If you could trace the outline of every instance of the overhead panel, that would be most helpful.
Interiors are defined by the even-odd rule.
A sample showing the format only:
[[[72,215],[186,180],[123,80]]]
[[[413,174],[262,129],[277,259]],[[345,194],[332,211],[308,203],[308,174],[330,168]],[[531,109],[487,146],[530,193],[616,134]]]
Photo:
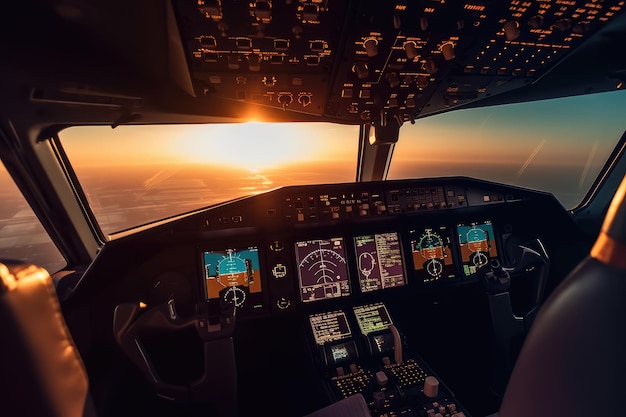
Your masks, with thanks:
[[[624,2],[615,0],[461,1],[430,0],[392,1],[295,0],[269,1],[181,0],[176,3],[179,25],[185,43],[197,96],[214,97],[281,109],[353,124],[376,122],[380,124],[411,122],[418,117],[523,86],[537,79],[623,10]]]

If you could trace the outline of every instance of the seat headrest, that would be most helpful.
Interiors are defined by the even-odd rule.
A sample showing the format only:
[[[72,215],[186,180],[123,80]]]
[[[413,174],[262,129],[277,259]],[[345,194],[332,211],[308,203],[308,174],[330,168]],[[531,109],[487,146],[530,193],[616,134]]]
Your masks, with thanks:
[[[85,408],[88,390],[88,381],[84,365],[65,322],[51,278],[46,270],[38,266],[25,264],[0,264],[0,326],[3,330],[2,348],[0,352],[0,399],[4,416],[15,416],[36,415],[40,417],[82,417]]]
[[[622,181],[612,200],[604,220],[601,231],[590,253],[592,257],[605,264],[613,266],[622,269],[626,269],[626,206],[625,202],[626,192],[626,175]]]

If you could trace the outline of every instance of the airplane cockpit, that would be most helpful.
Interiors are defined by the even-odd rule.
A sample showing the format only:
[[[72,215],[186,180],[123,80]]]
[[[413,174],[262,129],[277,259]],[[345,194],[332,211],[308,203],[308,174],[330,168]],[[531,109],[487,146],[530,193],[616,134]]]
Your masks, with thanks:
[[[34,0],[11,5],[0,16],[0,86],[0,254],[1,414],[9,416],[108,416],[313,417],[499,417],[608,414],[621,410],[615,394],[624,389],[624,319],[626,239],[623,208],[626,134],[626,17],[624,0],[344,0]]]

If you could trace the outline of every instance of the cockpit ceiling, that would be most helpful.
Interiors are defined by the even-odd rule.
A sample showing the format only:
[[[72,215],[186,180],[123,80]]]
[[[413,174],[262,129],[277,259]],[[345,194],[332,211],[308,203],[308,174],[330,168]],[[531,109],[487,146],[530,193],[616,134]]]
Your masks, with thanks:
[[[461,1],[428,0],[392,1],[290,0],[270,1],[190,0],[123,2],[118,0],[89,2],[62,0],[40,4],[37,18],[26,9],[2,29],[16,32],[1,42],[13,47],[32,68],[33,61],[55,59],[55,67],[44,72],[52,82],[45,85],[42,76],[31,87],[29,100],[43,103],[124,108],[125,114],[140,113],[144,116],[129,116],[121,122],[150,121],[150,113],[250,118],[279,121],[320,120],[351,124],[412,122],[416,118],[462,106],[472,106],[495,101],[508,102],[620,89],[626,74],[626,58],[617,53],[626,40],[626,19],[623,0]],[[39,55],[29,53],[40,45]]]
[[[624,6],[624,1],[463,1],[366,1],[362,2],[324,1],[267,1],[245,2],[188,0],[177,2],[176,10],[190,63],[196,94],[246,102],[356,123],[384,120],[409,121],[422,114],[439,111],[523,86],[537,80],[620,12]]]

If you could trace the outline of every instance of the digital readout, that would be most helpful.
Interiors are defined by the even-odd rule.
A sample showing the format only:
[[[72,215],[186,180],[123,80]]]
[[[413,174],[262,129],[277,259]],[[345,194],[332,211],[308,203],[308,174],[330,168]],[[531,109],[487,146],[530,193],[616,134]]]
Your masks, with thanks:
[[[301,300],[306,303],[318,300],[346,296],[350,294],[350,289],[343,238],[337,238],[302,241],[295,244]]]
[[[313,334],[316,344],[321,346],[327,343],[336,341],[351,337],[351,331],[349,327],[346,314],[341,310],[310,315],[309,319]]]
[[[402,257],[399,237],[396,232],[385,233],[359,236],[354,238],[360,287],[362,292],[368,292],[377,290],[405,285],[404,269]]]
[[[202,252],[207,295],[208,300],[220,299],[224,302],[233,304],[239,308],[245,307],[254,308],[262,302],[260,298],[262,292],[258,250],[257,246],[243,248],[232,248],[221,250]],[[253,297],[256,293],[259,297]],[[250,301],[252,297],[255,301]]]
[[[382,303],[375,303],[367,305],[353,307],[353,310],[356,317],[359,328],[362,334],[367,336],[371,333],[382,331],[387,329],[390,324],[393,324],[390,316],[385,305]]]
[[[457,225],[457,229],[458,235],[464,274],[467,276],[474,274],[482,267],[489,264],[493,265],[499,263],[494,231],[492,223],[488,221]]]
[[[448,279],[456,277],[456,269],[453,262],[450,239],[448,231],[445,226],[440,226],[436,228],[427,228],[411,231],[411,246],[414,269],[423,282],[431,282],[446,278]]]

